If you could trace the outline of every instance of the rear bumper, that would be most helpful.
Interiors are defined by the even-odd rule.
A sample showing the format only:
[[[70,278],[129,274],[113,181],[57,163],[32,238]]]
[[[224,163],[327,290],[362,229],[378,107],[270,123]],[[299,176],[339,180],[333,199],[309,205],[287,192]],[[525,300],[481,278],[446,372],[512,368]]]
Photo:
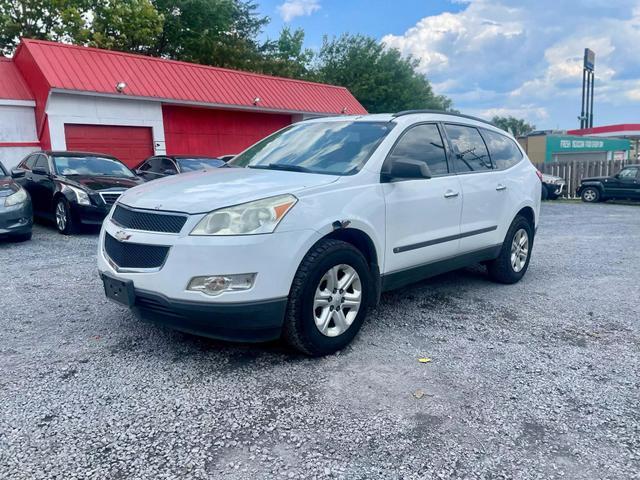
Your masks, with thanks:
[[[135,289],[135,300],[131,310],[139,319],[196,335],[225,340],[249,342],[256,342],[273,340],[280,337],[287,303],[287,298],[243,303],[216,303],[176,300],[154,293]]]

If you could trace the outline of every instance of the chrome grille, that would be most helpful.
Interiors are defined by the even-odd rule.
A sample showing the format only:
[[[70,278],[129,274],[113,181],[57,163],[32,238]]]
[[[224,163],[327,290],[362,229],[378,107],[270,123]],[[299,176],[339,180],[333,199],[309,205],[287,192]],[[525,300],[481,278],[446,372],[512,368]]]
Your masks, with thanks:
[[[123,192],[121,191],[119,192],[101,192],[99,193],[102,199],[105,203],[106,204],[110,206],[114,204],[122,194]]]
[[[138,210],[133,210],[119,204],[116,206],[112,215],[112,221],[122,227],[138,230],[166,233],[179,233],[187,220],[187,215],[180,215],[164,213],[147,212]]]

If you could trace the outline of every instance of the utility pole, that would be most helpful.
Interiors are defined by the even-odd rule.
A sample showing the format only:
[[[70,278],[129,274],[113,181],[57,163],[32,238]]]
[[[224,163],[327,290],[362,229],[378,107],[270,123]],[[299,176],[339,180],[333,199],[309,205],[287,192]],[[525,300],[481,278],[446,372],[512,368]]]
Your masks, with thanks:
[[[595,76],[594,72],[595,68],[595,54],[592,50],[585,48],[584,54],[583,73],[582,92],[581,113],[579,117],[581,129],[589,128],[593,128],[593,115],[594,93],[594,88]]]

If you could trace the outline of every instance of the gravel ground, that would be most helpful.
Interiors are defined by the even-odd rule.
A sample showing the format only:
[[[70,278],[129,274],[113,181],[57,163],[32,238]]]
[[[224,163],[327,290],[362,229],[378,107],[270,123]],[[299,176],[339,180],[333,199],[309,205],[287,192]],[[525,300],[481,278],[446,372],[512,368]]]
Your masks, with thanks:
[[[31,243],[0,245],[0,478],[124,478],[296,478],[395,479],[468,478],[557,478],[640,479],[640,322],[638,306],[640,279],[640,206],[546,203],[530,269],[522,282],[509,287],[489,283],[480,267],[444,275],[385,296],[352,346],[339,354],[318,360],[295,355],[279,345],[237,345],[201,339],[138,322],[124,309],[104,300],[95,265],[96,233],[67,238],[46,227],[36,227]],[[432,359],[429,364],[416,361],[423,355]]]

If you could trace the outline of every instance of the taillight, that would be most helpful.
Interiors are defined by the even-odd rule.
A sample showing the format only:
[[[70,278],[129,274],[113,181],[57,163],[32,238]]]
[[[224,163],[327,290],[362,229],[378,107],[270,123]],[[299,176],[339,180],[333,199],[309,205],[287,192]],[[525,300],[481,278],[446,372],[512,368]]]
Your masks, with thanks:
[[[543,178],[543,175],[541,171],[540,173],[540,171],[536,169],[536,173],[540,181],[542,182]]]

